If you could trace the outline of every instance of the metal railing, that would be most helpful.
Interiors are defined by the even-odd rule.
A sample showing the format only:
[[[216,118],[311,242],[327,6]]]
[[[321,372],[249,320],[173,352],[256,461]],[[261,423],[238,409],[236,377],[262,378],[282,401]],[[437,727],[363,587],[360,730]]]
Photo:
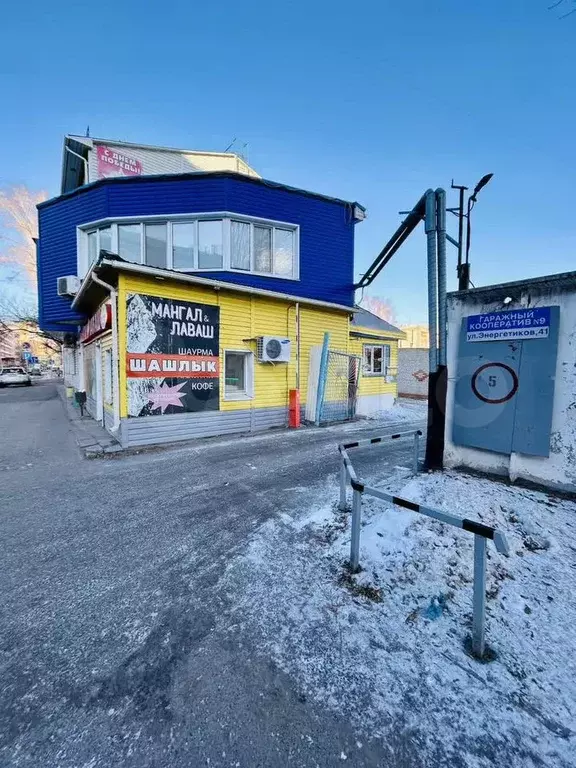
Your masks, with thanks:
[[[498,552],[508,556],[510,551],[507,540],[503,532],[490,526],[446,512],[421,505],[367,485],[358,478],[347,451],[352,448],[381,442],[385,440],[414,435],[416,447],[414,452],[416,471],[418,464],[418,439],[422,432],[410,431],[352,443],[342,444],[338,446],[342,462],[340,473],[340,496],[339,509],[346,510],[346,487],[348,479],[353,490],[350,556],[350,567],[353,572],[359,572],[362,495],[366,494],[400,507],[426,516],[469,532],[474,535],[474,570],[473,603],[472,654],[483,659],[485,652],[486,574],[486,541],[492,540]]]

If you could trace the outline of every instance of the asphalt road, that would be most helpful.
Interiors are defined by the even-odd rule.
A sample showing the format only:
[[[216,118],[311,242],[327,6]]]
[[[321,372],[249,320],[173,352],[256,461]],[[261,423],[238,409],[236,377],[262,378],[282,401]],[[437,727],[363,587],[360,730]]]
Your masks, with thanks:
[[[345,765],[381,767],[384,752],[376,741],[357,749],[357,736],[346,722],[306,698],[293,682],[267,659],[254,654],[249,641],[228,617],[235,599],[219,583],[226,563],[245,548],[253,532],[267,520],[299,505],[305,513],[305,493],[295,500],[294,487],[321,485],[338,469],[335,448],[340,436],[338,429],[278,432],[264,436],[204,441],[183,447],[120,458],[82,459],[53,382],[36,382],[32,388],[0,390],[0,520],[2,563],[0,574],[0,766],[46,768],[194,768],[205,766],[325,768],[342,764],[341,754],[351,755]],[[359,468],[384,477],[395,465],[410,462],[411,445],[394,440],[388,448],[358,456]],[[365,426],[346,432],[346,437],[371,434]],[[398,766],[420,765],[407,756]]]

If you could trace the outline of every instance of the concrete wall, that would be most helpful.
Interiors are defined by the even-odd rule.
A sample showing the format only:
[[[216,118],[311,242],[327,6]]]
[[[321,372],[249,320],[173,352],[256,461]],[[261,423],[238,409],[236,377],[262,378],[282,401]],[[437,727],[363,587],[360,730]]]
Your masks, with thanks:
[[[399,348],[398,353],[398,396],[411,397],[419,399],[426,399],[428,394],[429,349],[405,348]]]
[[[507,476],[512,480],[520,478],[563,490],[576,491],[576,275],[573,280],[528,281],[524,286],[518,283],[452,294],[448,298],[448,384],[445,447],[445,465],[449,467],[462,466]],[[452,442],[453,415],[459,339],[462,317],[486,312],[547,306],[560,306],[560,325],[549,457],[530,456],[517,453],[508,455],[457,445]],[[503,305],[505,297],[511,297],[513,301]],[[490,342],[486,342],[487,352]]]

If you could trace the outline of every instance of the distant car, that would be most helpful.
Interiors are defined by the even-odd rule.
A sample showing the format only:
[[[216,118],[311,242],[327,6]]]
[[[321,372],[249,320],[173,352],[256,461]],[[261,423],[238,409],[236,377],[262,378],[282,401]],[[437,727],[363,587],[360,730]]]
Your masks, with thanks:
[[[32,382],[30,375],[21,367],[11,367],[7,368],[0,369],[0,387],[11,385],[16,385],[31,386]]]
[[[33,376],[40,376],[42,375],[42,371],[40,366],[38,365],[33,365],[29,370],[30,375]]]

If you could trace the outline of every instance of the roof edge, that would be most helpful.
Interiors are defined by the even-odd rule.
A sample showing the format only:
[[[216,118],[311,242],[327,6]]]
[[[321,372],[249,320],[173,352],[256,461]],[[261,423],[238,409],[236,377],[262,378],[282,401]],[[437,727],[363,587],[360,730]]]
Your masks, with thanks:
[[[115,259],[102,259],[97,262],[86,276],[83,281],[79,291],[72,302],[71,308],[76,311],[91,282],[91,275],[93,271],[103,267],[122,272],[133,273],[142,276],[187,283],[215,289],[262,296],[295,303],[306,304],[353,314],[353,307],[274,291],[191,275],[171,270],[156,268],[125,261],[119,258]]]
[[[138,184],[154,181],[158,182],[192,180],[203,178],[228,178],[244,182],[268,187],[323,200],[332,203],[351,207],[357,206],[366,212],[366,208],[356,201],[349,201],[310,191],[258,177],[252,177],[240,172],[226,170],[224,171],[201,171],[179,174],[156,174],[125,177],[112,177],[100,179],[44,201],[37,205],[37,209],[41,210],[63,200],[103,186]]]
[[[531,287],[551,285],[564,283],[576,285],[576,271],[560,273],[504,283],[476,287],[471,289],[453,291],[446,294],[450,297],[460,298],[468,296],[480,296],[485,293],[493,293],[499,291],[521,289],[527,287]]]

